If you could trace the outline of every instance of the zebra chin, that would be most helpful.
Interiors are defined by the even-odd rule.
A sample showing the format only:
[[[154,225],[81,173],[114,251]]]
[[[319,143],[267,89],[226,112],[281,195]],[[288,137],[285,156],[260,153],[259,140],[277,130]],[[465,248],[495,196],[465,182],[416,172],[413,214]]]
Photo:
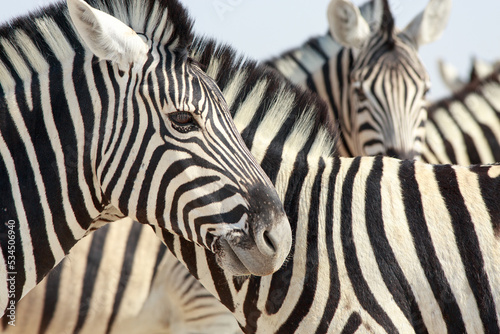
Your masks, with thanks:
[[[218,265],[228,273],[234,276],[242,276],[247,275],[264,276],[272,274],[281,268],[287,257],[291,249],[292,239],[291,229],[287,219],[284,215],[266,224],[261,224],[249,234],[242,233],[229,233],[223,238],[217,239],[215,255]]]

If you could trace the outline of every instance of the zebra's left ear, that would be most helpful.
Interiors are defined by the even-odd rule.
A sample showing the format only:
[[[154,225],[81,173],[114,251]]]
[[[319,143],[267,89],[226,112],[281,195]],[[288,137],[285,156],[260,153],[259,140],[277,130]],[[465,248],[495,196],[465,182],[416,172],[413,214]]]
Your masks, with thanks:
[[[121,69],[128,69],[131,64],[136,63],[142,63],[146,61],[149,48],[142,38],[138,36],[136,32],[119,20],[108,14],[92,7],[82,0],[67,0],[69,12],[71,18],[77,31],[85,43],[95,55],[102,59],[111,61],[119,65]]]
[[[447,24],[451,10],[452,0],[430,0],[423,12],[413,19],[403,31],[414,43],[417,48],[422,45],[430,43],[440,38]]]
[[[466,84],[460,77],[457,68],[451,64],[439,58],[438,63],[438,67],[441,78],[445,85],[452,91],[456,91],[462,88]]]

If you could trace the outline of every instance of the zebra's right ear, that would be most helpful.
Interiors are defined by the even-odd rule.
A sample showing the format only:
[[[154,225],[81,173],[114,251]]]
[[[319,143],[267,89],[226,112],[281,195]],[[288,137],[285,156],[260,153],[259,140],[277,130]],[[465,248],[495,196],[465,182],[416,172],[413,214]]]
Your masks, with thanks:
[[[473,60],[473,64],[472,68],[471,77],[475,76],[479,79],[482,79],[486,77],[492,73],[495,69],[495,65],[493,64],[477,58],[475,57]]]
[[[68,7],[70,16],[77,31],[85,43],[95,55],[104,60],[108,60],[118,64],[121,69],[126,70],[132,63],[142,63],[146,61],[149,48],[143,39],[138,36],[136,32],[124,23],[112,16],[106,13],[92,7],[83,0],[67,0]]]
[[[423,12],[422,12],[413,19],[403,31],[413,42],[417,48],[422,45],[430,43],[440,38],[447,24],[451,12],[452,0],[430,0]]]
[[[360,48],[370,35],[370,28],[368,23],[362,16],[358,7],[348,0],[332,0],[328,7],[327,14],[331,33],[335,40],[347,47],[356,48]]]

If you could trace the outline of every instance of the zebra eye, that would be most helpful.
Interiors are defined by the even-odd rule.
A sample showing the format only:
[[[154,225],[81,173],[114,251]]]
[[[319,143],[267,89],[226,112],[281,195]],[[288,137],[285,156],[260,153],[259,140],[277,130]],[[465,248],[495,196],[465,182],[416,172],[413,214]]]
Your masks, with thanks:
[[[197,129],[198,125],[195,120],[191,113],[182,111],[179,111],[168,114],[168,116],[172,123],[173,128],[178,131],[182,133],[186,133]]]
[[[363,101],[367,100],[366,94],[361,86],[357,86],[359,87],[355,87],[354,90],[355,93],[358,98],[358,100],[362,102]]]

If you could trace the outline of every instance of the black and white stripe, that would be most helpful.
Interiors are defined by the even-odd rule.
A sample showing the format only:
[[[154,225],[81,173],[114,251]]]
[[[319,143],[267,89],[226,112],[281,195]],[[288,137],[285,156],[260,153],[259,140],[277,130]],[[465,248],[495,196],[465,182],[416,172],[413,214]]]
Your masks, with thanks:
[[[500,293],[499,254],[500,199],[497,195],[500,189],[500,166],[470,167],[434,166],[382,157],[349,159],[334,156],[329,148],[336,140],[321,123],[326,123],[326,109],[314,98],[280,82],[271,73],[256,69],[252,63],[241,64],[229,50],[215,47],[212,43],[202,43],[194,56],[218,82],[234,114],[235,122],[245,141],[270,177],[279,193],[292,226],[294,243],[291,254],[283,267],[272,276],[260,277],[255,276],[235,277],[221,270],[213,256],[203,248],[174,236],[167,244],[196,277],[231,311],[247,333],[289,333],[298,332],[331,333],[360,331],[397,332],[494,331],[499,329]],[[157,301],[156,306],[176,304],[174,299]],[[156,277],[160,277],[161,267],[155,261]],[[161,281],[156,281],[153,289],[162,287]],[[63,293],[58,301],[64,305]],[[99,323],[88,321],[87,326]]]
[[[60,3],[0,27],[0,243],[0,309],[4,310],[27,293],[65,256],[76,242],[101,223],[94,223],[112,211],[155,227],[158,237],[163,240],[175,233],[216,253],[220,265],[239,274],[268,274],[278,269],[288,254],[291,242],[290,228],[278,197],[269,180],[245,146],[235,127],[219,88],[188,56],[188,47],[192,40],[191,23],[185,11],[176,0],[131,0],[127,1],[93,0],[88,4],[82,0],[68,0],[68,5]],[[15,276],[15,293],[6,281]],[[15,251],[10,248],[9,237],[13,232]]]
[[[449,96],[434,102],[429,107],[429,119],[426,127],[427,139],[422,155],[425,160],[432,163],[450,163],[464,165],[496,162],[500,161],[500,70],[492,65],[491,73],[487,74],[480,70],[478,65],[474,65],[470,81],[461,85]]]
[[[417,52],[419,46],[432,41],[439,37],[446,24],[451,2],[431,0],[423,12],[402,31],[395,29],[393,19],[387,1],[377,1],[368,3],[361,7],[361,12],[348,1],[333,1],[330,5],[328,13],[332,35],[346,47],[341,48],[326,36],[310,41],[301,48],[286,53],[279,58],[271,60],[265,64],[273,67],[295,83],[305,86],[315,92],[328,102],[330,110],[339,123],[341,132],[340,151],[343,156],[368,155],[384,154],[404,158],[419,157],[425,134],[426,106],[425,96],[429,85],[429,78]],[[371,30],[367,22],[371,22]]]

